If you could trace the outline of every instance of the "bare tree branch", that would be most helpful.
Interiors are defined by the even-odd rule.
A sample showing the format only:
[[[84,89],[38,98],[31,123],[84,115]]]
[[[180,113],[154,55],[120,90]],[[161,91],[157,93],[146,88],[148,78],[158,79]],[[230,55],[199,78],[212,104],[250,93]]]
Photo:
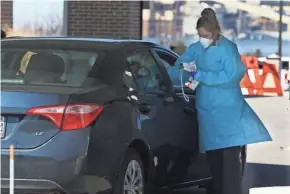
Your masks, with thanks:
[[[10,33],[8,33],[8,36],[33,36],[46,36],[61,35],[63,28],[62,21],[59,15],[52,15],[54,16],[50,16],[43,21],[45,22],[39,23],[40,22],[28,23],[24,23],[20,29],[18,30],[14,30],[10,29]]]

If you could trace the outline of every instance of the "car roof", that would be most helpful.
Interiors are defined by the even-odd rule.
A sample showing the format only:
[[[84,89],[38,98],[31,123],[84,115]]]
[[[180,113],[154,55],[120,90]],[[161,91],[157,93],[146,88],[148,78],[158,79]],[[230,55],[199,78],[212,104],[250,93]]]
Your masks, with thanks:
[[[91,43],[95,45],[100,45],[104,46],[109,49],[109,48],[116,47],[136,46],[137,47],[143,46],[158,47],[164,47],[155,43],[147,41],[142,40],[120,39],[108,39],[96,38],[76,37],[61,37],[63,36],[57,37],[22,37],[16,36],[18,37],[9,37],[5,39],[1,39],[4,44],[10,42],[20,42],[24,41],[35,42],[33,41],[40,42],[45,41],[45,42],[49,41],[52,42],[71,43],[84,44]]]

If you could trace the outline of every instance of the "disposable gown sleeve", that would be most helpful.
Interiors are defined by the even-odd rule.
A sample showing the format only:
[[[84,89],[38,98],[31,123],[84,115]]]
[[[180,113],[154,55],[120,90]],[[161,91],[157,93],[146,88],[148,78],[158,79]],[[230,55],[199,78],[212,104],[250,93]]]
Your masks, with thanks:
[[[179,67],[181,63],[194,61],[195,59],[194,60],[195,56],[194,58],[195,54],[195,47],[196,43],[192,44],[191,44],[181,56],[176,60],[175,65],[177,67]]]
[[[181,63],[186,62],[190,62],[194,60],[194,56],[195,50],[194,48],[196,44],[195,43],[191,45],[186,49],[186,50],[176,61],[174,65],[167,68],[167,71],[170,77],[173,84],[174,85],[180,85],[180,70],[179,68]],[[190,74],[189,72],[184,71],[183,74],[183,83],[187,82],[189,80]]]
[[[224,56],[221,62],[222,62],[222,70],[218,72],[204,71],[200,69],[197,69],[197,72],[194,78],[198,81],[206,85],[212,86],[217,85],[231,83],[235,83],[235,82],[239,83],[243,76],[244,76],[246,69],[242,62],[241,63],[241,58],[237,48],[236,45],[233,49],[229,49],[223,53]]]

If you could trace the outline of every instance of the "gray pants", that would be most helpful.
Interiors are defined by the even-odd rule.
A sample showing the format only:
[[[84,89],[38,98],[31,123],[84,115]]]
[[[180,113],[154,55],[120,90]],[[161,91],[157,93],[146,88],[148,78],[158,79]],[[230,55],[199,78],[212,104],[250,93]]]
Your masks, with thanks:
[[[232,147],[228,148],[221,149],[208,151],[206,153],[209,164],[211,169],[213,180],[213,189],[212,187],[213,193],[211,194],[242,194],[242,165],[240,155],[242,148],[240,147]]]

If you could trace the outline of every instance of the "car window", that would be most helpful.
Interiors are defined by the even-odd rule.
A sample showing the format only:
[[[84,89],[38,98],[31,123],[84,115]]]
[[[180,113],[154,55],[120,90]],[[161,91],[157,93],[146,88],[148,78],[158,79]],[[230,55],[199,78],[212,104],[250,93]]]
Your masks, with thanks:
[[[15,84],[38,85],[48,85],[81,86],[85,79],[86,79],[89,72],[98,58],[98,54],[100,53],[94,52],[72,51],[68,50],[35,50],[25,49],[12,48],[8,49],[2,49],[1,54],[2,56],[6,56],[12,55],[13,57],[5,59],[7,57],[2,58],[2,63],[1,68],[2,72],[1,81],[3,83]],[[2,64],[5,60],[5,65]]]
[[[160,92],[164,91],[164,88],[162,88],[163,84],[162,79],[162,75],[154,58],[148,49],[142,49],[140,50],[136,50],[128,53],[126,57],[125,63],[127,63],[127,65],[128,69],[125,71],[124,76],[124,81],[126,85],[133,88],[143,92]],[[134,80],[135,78],[136,85],[134,84]]]
[[[177,59],[177,57],[173,55],[168,53],[168,52],[161,50],[156,50],[156,52],[162,61],[164,66],[167,68],[174,66]]]
[[[160,59],[162,64],[165,68],[169,76],[174,87],[179,86],[180,86],[179,70],[176,66],[175,68],[175,63],[177,59],[177,57],[173,55],[168,53],[168,52],[161,50],[155,50]]]

